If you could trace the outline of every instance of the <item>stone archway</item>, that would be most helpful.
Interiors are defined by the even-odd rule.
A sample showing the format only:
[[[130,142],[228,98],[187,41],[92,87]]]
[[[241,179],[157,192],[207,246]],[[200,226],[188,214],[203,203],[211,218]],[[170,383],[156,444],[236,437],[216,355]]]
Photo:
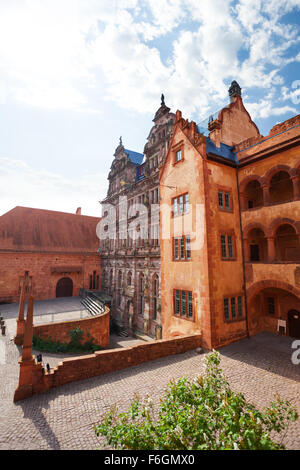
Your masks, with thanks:
[[[73,283],[72,279],[68,277],[63,277],[65,278],[61,278],[57,283],[56,288],[56,297],[71,297],[73,294]]]

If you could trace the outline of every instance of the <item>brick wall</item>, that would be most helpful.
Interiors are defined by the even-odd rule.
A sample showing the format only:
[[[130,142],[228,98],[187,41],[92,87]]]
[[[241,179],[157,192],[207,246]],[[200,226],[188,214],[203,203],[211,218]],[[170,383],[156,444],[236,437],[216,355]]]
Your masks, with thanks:
[[[167,340],[160,340],[146,343],[127,348],[122,348],[104,351],[98,351],[90,355],[66,359],[48,374],[42,375],[42,365],[34,362],[27,364],[20,362],[20,366],[29,369],[27,373],[30,378],[31,384],[25,387],[19,386],[15,393],[14,402],[58,386],[75,381],[89,378],[140,364],[146,362],[171,355],[183,353],[189,350],[195,349],[201,345],[201,335],[194,335],[192,336],[184,336]]]
[[[94,338],[94,343],[103,347],[107,347],[109,343],[109,324],[110,318],[109,309],[107,308],[104,314],[94,317],[77,320],[45,324],[44,325],[34,326],[33,330],[33,334],[41,338],[46,340],[50,338],[51,340],[69,343],[71,339],[68,333],[72,330],[79,327],[84,333],[81,343],[83,343]]]
[[[42,300],[56,297],[56,287],[58,280],[64,277],[68,277],[72,279],[73,283],[73,295],[78,295],[78,288],[89,288],[89,277],[95,270],[100,277],[100,257],[96,254],[83,254],[46,253],[0,252],[0,302],[15,302],[19,301],[19,291],[20,279],[23,278],[25,270],[29,272],[29,277],[32,277],[32,294],[36,300]],[[81,267],[81,272],[72,272],[68,273],[58,272],[51,272],[55,269],[67,268],[72,267]],[[100,284],[99,288],[101,288],[101,279]]]

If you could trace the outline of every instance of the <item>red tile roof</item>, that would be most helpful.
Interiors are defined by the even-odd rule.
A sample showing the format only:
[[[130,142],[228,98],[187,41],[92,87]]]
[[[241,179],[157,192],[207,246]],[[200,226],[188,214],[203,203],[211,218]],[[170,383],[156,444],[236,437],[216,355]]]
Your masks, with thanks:
[[[18,206],[0,217],[0,250],[32,251],[39,252],[65,252],[69,253],[80,252],[91,252],[96,253],[99,245],[99,240],[96,234],[96,227],[101,218],[48,210],[36,209]]]

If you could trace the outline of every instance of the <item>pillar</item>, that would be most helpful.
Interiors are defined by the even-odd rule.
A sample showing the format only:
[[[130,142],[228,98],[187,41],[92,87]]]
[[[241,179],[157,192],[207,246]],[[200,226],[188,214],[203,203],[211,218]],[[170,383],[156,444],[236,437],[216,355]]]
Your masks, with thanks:
[[[263,202],[264,206],[268,206],[269,204],[269,188],[268,186],[264,186],[262,187],[263,191]]]
[[[28,302],[27,314],[26,318],[24,335],[22,351],[22,356],[19,360],[20,370],[18,387],[15,392],[14,397],[14,402],[32,396],[33,392],[33,371],[35,364],[35,360],[32,354],[33,323],[33,298],[31,295]]]
[[[20,345],[22,344],[23,340],[25,325],[24,313],[25,295],[26,284],[25,279],[22,284],[21,292],[20,296],[19,305],[18,315],[17,324],[17,328],[16,335],[14,339],[15,344]]]
[[[292,179],[293,187],[293,199],[296,200],[300,199],[300,177],[297,175],[290,178]]]
[[[273,237],[269,237],[267,238],[268,248],[268,262],[272,262],[275,261],[276,256],[275,245],[275,238]]]

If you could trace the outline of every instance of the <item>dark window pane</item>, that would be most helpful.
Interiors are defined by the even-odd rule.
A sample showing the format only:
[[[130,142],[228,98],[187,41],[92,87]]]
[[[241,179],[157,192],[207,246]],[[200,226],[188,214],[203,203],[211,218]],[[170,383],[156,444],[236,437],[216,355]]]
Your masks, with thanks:
[[[229,193],[225,192],[224,194],[225,198],[225,208],[228,210],[230,210],[230,198]]]
[[[260,260],[259,249],[259,245],[255,244],[251,244],[250,247],[250,260],[253,261],[258,261]]]
[[[238,298],[238,316],[241,317],[243,316],[243,311],[242,298],[240,295]]]
[[[193,317],[193,309],[192,296],[192,292],[188,292],[188,317],[191,318]]]
[[[233,258],[233,243],[232,236],[228,236],[228,254],[229,258]]]
[[[174,259],[177,260],[178,260],[179,256],[179,241],[176,237],[176,239],[174,239]]]
[[[221,246],[222,258],[226,258],[227,254],[226,247],[226,237],[223,235],[221,235]]]
[[[267,298],[268,308],[268,313],[272,315],[276,314],[275,313],[275,299],[273,297],[269,297]]]
[[[183,259],[185,258],[185,247],[184,238],[181,238],[180,241],[180,258]]]
[[[223,199],[223,193],[222,191],[218,191],[218,198],[219,206],[220,208],[224,208]]]
[[[230,299],[226,298],[224,300],[224,312],[225,320],[229,320],[230,316],[229,309],[229,300]]]
[[[180,312],[180,295],[179,290],[176,290],[175,293],[175,314],[179,314]]]
[[[231,298],[231,312],[232,318],[236,318],[236,300],[235,298]]]
[[[186,316],[186,293],[187,292],[183,291],[181,293],[181,314],[182,316]]]

